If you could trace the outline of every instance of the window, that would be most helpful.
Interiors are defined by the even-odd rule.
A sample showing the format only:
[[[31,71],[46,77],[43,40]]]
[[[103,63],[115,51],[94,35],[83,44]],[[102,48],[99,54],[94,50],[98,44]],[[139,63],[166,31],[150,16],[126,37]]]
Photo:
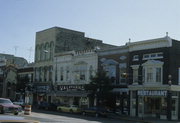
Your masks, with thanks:
[[[151,68],[147,68],[147,82],[152,82],[153,80],[153,69]]]
[[[61,67],[60,70],[60,81],[63,81],[63,67]]]
[[[102,63],[103,68],[106,72],[108,77],[111,79],[113,84],[117,84],[115,83],[116,81],[116,67],[118,64],[119,63],[112,59],[108,59],[106,60]]]
[[[138,74],[139,66],[140,65],[133,65],[131,66],[133,70],[133,84],[137,84],[139,80],[138,81],[138,76],[139,72]]]
[[[53,68],[51,67],[49,67],[49,81],[52,81],[52,74]]]
[[[156,68],[156,82],[161,82],[161,68]]]
[[[70,77],[69,73],[70,75],[69,67],[67,67],[66,70],[66,80],[69,81]]]
[[[157,53],[157,57],[163,58],[163,53]]]
[[[106,71],[108,77],[112,79],[112,83],[116,84],[115,83],[116,79],[116,66],[114,65],[106,65],[106,67],[105,65],[103,69]]]
[[[120,72],[119,70],[120,76],[120,84],[124,84],[123,83],[125,84],[126,83],[126,79],[128,79],[124,76],[122,76],[124,72],[125,74],[126,72],[127,64],[125,63],[121,63],[119,64],[119,68]]]
[[[89,69],[89,77],[92,77],[93,75],[93,69],[92,64]]]
[[[138,69],[134,69],[133,72],[133,83],[138,83]]]
[[[85,81],[87,77],[86,78],[87,70],[87,63],[83,62],[78,62],[80,63],[75,64],[75,71],[73,72],[75,72],[74,76],[75,74],[74,78],[75,76],[75,81],[77,82],[81,81],[79,82]]]
[[[149,54],[145,54],[144,56],[143,54],[143,59],[148,59],[149,58]]]
[[[143,60],[156,59],[163,58],[163,53],[161,52],[157,53],[155,53],[145,54],[143,56]]]
[[[156,57],[156,54],[151,54],[151,58],[152,58]]]
[[[143,68],[142,71],[143,69],[142,74],[144,79],[143,79],[145,83],[154,83],[159,84],[157,83],[162,83],[162,74],[163,62],[155,60],[148,60],[148,61],[143,64],[142,63]]]
[[[139,56],[138,55],[134,55],[133,57],[133,61],[138,61],[139,60]]]

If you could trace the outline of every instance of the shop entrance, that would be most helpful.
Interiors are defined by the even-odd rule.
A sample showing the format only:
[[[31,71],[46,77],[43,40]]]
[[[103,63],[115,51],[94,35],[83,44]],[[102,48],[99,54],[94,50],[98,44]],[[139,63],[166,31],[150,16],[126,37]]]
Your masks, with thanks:
[[[159,97],[145,97],[144,102],[144,113],[146,117],[153,117],[160,118],[161,106],[162,105],[161,102],[161,98]]]

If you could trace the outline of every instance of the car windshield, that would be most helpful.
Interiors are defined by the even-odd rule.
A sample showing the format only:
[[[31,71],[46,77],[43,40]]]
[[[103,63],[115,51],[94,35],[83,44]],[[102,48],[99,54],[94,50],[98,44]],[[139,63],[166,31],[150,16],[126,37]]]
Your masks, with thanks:
[[[0,103],[2,104],[6,103],[7,104],[12,104],[12,102],[10,100],[0,99]]]

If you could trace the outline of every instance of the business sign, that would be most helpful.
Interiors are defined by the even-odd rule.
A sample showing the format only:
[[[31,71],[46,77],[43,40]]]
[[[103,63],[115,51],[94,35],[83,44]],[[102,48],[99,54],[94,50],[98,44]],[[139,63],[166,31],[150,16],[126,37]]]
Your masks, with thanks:
[[[167,96],[167,91],[165,90],[138,90],[138,95],[141,96]]]

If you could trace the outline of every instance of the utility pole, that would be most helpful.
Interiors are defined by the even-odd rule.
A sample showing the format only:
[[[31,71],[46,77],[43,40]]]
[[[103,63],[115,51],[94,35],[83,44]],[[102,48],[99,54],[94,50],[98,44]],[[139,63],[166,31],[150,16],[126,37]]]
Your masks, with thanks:
[[[29,52],[29,64],[31,60],[31,53],[33,50],[31,46],[28,50]]]

